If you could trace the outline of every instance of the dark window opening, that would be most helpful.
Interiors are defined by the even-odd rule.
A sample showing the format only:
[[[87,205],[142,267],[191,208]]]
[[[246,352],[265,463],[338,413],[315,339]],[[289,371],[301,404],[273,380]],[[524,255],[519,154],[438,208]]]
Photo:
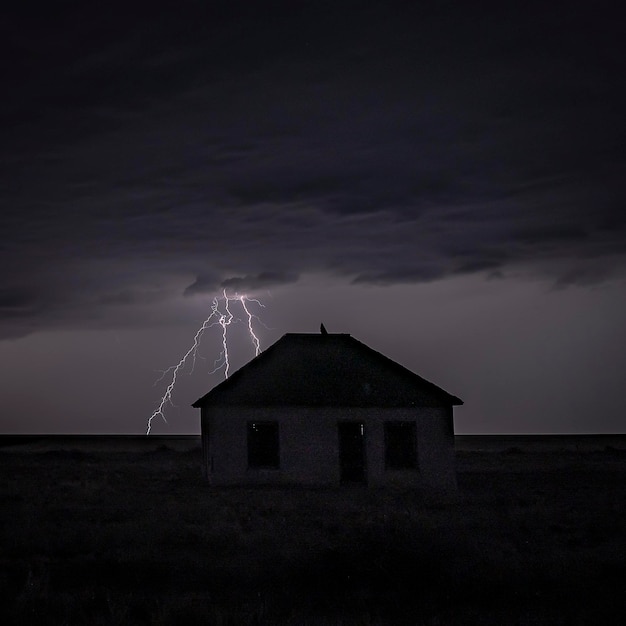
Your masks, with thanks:
[[[405,469],[417,469],[416,434],[416,423],[411,421],[395,421],[393,422],[385,422],[385,465],[386,469],[398,470]]]
[[[247,433],[248,463],[248,468],[279,468],[279,430],[277,422],[248,422]]]

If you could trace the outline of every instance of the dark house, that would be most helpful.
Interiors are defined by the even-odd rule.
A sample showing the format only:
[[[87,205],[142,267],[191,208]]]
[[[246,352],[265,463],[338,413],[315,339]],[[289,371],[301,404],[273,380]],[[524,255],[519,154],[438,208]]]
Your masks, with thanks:
[[[331,485],[343,482],[359,482],[375,485],[421,486],[448,489],[455,488],[453,406],[462,404],[461,400],[346,334],[287,334],[192,405],[201,409],[203,471],[210,483],[217,485],[242,484],[280,484]]]

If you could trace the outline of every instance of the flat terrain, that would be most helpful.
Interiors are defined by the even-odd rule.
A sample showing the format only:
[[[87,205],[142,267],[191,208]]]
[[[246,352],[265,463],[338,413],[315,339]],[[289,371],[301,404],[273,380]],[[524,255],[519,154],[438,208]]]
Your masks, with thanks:
[[[23,440],[0,448],[0,624],[440,624],[623,624],[626,613],[626,451],[605,441],[601,447],[570,446],[560,450],[530,444],[472,451],[467,445],[457,453],[459,494],[446,500],[412,492],[351,489],[216,489],[207,487],[200,476],[200,452],[195,441],[133,445],[89,445],[76,440],[70,446]]]

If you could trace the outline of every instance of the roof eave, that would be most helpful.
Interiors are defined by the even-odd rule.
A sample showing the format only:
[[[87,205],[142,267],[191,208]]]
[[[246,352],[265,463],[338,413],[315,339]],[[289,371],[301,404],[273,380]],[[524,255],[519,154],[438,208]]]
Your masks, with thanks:
[[[331,403],[327,404],[310,404],[296,405],[299,406],[316,407],[325,406],[351,407],[361,407],[374,406],[382,408],[386,407],[391,408],[415,408],[421,406],[431,406],[424,404],[359,404],[342,404]],[[211,402],[209,396],[213,394],[209,393],[195,401],[191,406],[194,408],[202,408],[212,404],[215,406],[227,406],[254,407],[259,405],[253,402],[232,402],[220,403],[219,400]],[[444,400],[443,404],[448,404],[454,406],[459,406],[464,404],[462,400],[454,396],[448,395]],[[271,403],[271,406],[292,406],[279,403]]]

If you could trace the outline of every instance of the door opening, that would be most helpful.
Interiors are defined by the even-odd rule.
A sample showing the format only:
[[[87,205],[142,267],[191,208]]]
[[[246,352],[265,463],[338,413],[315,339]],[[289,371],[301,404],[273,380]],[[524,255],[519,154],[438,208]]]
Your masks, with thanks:
[[[365,431],[363,422],[353,421],[338,423],[339,446],[340,477],[342,482],[366,482],[365,461]]]

